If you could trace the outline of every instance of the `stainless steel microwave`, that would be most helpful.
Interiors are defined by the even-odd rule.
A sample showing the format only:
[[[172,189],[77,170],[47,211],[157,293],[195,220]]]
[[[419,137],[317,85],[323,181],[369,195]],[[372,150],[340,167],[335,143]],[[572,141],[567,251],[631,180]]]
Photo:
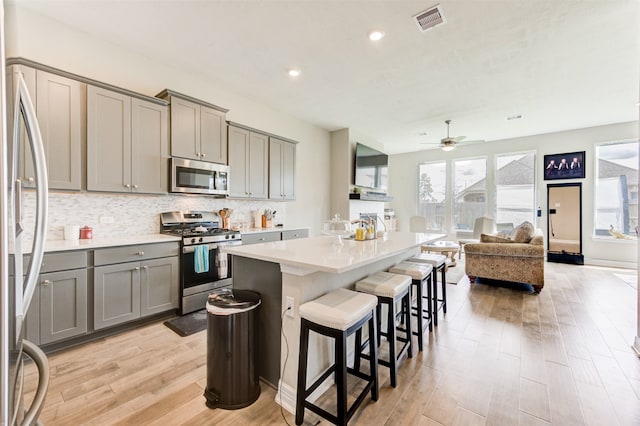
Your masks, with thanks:
[[[225,165],[194,160],[190,160],[178,158],[171,158],[171,192],[180,193],[205,194],[214,195],[228,195],[228,174],[229,168]]]

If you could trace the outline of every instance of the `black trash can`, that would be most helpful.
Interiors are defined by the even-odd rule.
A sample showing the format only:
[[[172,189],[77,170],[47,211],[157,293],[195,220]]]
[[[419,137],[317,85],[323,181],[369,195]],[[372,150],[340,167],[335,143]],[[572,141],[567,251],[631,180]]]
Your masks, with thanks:
[[[207,323],[207,386],[205,390],[206,405],[210,408],[237,409],[245,407],[256,401],[260,393],[259,383],[255,360],[257,353],[257,337],[256,333],[257,309],[262,302],[259,293],[246,290],[222,289],[209,294],[206,306],[208,314]]]

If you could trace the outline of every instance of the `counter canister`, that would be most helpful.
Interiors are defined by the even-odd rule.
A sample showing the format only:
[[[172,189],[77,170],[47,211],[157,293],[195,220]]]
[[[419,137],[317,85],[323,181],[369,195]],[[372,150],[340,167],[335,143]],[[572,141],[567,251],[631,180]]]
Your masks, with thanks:
[[[256,401],[260,394],[258,375],[255,359],[258,351],[256,329],[257,311],[261,303],[260,295],[253,291],[224,288],[211,293],[206,304],[207,312],[207,385],[205,391],[206,405],[210,408],[237,409],[245,407]]]

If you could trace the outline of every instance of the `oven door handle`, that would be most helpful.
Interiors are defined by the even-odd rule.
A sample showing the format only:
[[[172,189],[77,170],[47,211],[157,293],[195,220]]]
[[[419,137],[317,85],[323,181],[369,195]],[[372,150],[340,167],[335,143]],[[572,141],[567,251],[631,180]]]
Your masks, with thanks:
[[[195,250],[196,245],[191,245],[193,246],[184,246],[182,249],[182,253],[193,253]],[[207,244],[209,250],[214,250],[218,248],[218,245],[216,244]],[[197,245],[200,246],[202,245]]]

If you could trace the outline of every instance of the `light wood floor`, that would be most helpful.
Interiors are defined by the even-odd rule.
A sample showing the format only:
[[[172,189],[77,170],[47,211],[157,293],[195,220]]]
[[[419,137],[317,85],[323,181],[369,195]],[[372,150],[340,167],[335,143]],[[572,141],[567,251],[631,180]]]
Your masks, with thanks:
[[[397,389],[390,388],[386,368],[381,368],[381,394],[378,402],[367,401],[350,423],[358,425],[404,424],[411,425],[546,425],[640,425],[640,362],[630,347],[636,332],[636,290],[612,274],[634,271],[546,263],[546,285],[539,296],[511,289],[479,284],[470,285],[465,279],[459,285],[448,285],[449,312],[428,339],[424,350],[402,364]],[[236,411],[210,410],[204,404],[203,390],[206,385],[206,331],[182,339],[160,322],[50,356],[51,384],[41,420],[47,425],[110,424],[143,425],[284,424],[279,405],[274,402],[275,391],[263,385],[260,399],[248,408]],[[317,424],[317,417],[307,413],[304,424]],[[30,372],[26,385],[33,390],[35,378]],[[286,419],[293,425],[293,415],[285,412]]]

